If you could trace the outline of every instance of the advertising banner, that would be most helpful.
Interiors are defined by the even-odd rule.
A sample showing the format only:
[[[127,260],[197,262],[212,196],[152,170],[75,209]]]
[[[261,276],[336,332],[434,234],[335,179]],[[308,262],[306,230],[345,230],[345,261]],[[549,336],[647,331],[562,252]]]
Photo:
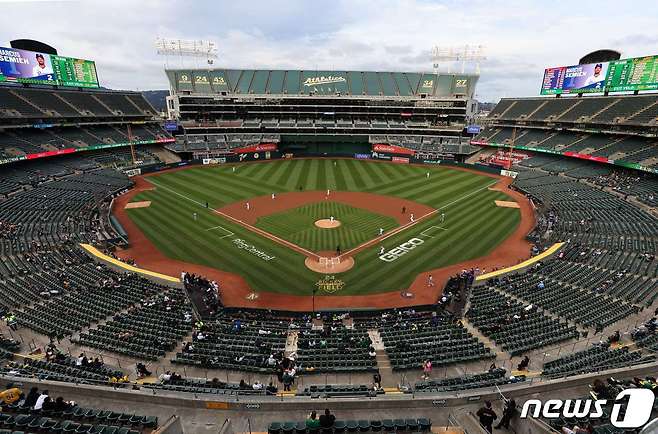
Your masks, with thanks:
[[[262,143],[264,144],[252,145],[248,146],[234,149],[231,151],[235,154],[248,153],[258,152],[273,151],[277,150],[277,143]]]
[[[381,152],[394,154],[409,155],[413,155],[415,151],[403,147],[385,144],[373,144],[372,149],[375,152]]]
[[[408,157],[401,157],[393,156],[391,161],[394,163],[398,163],[407,164],[411,161],[410,160]]]
[[[95,63],[92,61],[11,48],[0,47],[0,81],[13,82],[29,84],[45,84],[65,86],[99,88]]]
[[[178,130],[178,122],[175,120],[165,120],[164,127],[165,130],[169,132],[173,132]]]
[[[479,134],[481,130],[481,127],[478,125],[468,125],[467,128],[467,133],[470,134]]]

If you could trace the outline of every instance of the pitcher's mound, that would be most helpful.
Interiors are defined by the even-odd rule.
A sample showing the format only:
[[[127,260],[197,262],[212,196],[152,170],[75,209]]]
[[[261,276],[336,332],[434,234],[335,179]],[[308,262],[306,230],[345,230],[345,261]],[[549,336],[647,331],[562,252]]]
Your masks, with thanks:
[[[343,257],[339,259],[331,257],[324,257],[319,260],[316,258],[307,257],[305,260],[305,265],[312,271],[325,274],[330,274],[341,273],[349,270],[354,267],[355,262],[352,257]]]
[[[318,220],[314,223],[316,227],[329,229],[334,228],[341,226],[341,222],[338,220],[334,219],[333,221],[329,219],[322,219]]]

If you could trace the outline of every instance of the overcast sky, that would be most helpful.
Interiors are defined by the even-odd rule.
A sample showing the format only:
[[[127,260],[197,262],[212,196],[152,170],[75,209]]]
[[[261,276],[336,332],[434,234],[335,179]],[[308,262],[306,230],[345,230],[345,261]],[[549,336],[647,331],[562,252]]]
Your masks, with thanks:
[[[165,58],[156,55],[154,43],[157,36],[186,39],[208,39],[216,42],[219,48],[218,67],[237,68],[432,71],[431,46],[485,45],[487,59],[482,64],[477,96],[480,101],[495,101],[504,96],[533,96],[538,94],[544,67],[575,64],[582,55],[600,48],[613,48],[621,51],[624,58],[658,53],[658,8],[655,0],[566,0],[521,1],[509,0],[267,0],[183,0],[179,1],[133,0],[40,0],[0,0],[0,46],[9,46],[8,41],[18,38],[36,39],[53,45],[60,54],[95,60],[101,85],[116,89],[164,89],[168,87],[164,72]],[[169,66],[179,66],[179,62],[170,57]]]

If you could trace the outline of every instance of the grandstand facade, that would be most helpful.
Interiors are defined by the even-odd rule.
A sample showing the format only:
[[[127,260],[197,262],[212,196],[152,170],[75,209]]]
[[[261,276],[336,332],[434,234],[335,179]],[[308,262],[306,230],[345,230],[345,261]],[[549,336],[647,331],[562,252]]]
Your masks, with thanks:
[[[157,118],[158,114],[139,92],[119,91],[91,91],[32,88],[7,85],[0,87],[0,163],[6,163],[86,151],[95,151],[110,148],[127,148],[130,144],[143,145],[152,145],[172,141],[172,137],[163,131]]]
[[[191,152],[197,159],[229,154],[248,146],[268,144],[282,153],[305,154],[353,154],[370,152],[373,144],[395,145],[421,153],[447,157],[453,157],[473,152],[464,130],[474,110],[473,97],[477,80],[477,75],[393,72],[274,70],[167,70],[171,95],[168,99],[170,117],[179,120],[182,130],[176,143],[168,148],[178,152]]]
[[[487,118],[487,128],[471,143],[479,145],[513,148],[596,161],[658,174],[658,93],[636,95],[546,98],[503,98]]]

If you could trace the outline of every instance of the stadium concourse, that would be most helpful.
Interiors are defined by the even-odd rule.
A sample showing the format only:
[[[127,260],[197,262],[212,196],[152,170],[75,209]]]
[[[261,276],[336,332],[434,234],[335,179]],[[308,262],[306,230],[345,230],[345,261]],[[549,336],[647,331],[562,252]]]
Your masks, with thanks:
[[[10,432],[219,432],[305,433],[310,411],[336,415],[319,419],[331,432],[426,431],[449,427],[454,432],[483,433],[481,409],[488,400],[501,420],[510,398],[520,406],[530,398],[580,398],[593,394],[611,399],[624,389],[656,388],[658,279],[656,195],[655,95],[590,98],[562,98],[533,102],[504,100],[488,119],[489,126],[471,142],[464,132],[477,76],[329,71],[316,79],[312,72],[219,70],[205,80],[180,71],[168,71],[180,128],[175,137],[163,130],[154,110],[139,93],[98,90],[75,91],[7,85],[0,88],[0,151],[3,156],[0,208],[0,303],[4,319],[0,347],[3,400],[0,428]],[[288,160],[302,173],[306,160],[324,164],[340,157],[343,164],[401,176],[418,171],[418,198],[437,194],[422,173],[445,177],[447,194],[472,182],[489,204],[509,196],[489,189],[490,174],[502,174],[497,162],[517,159],[502,184],[535,205],[534,227],[527,237],[531,265],[486,276],[470,268],[453,274],[437,297],[409,307],[378,309],[258,309],[226,306],[228,279],[190,269],[170,281],[141,272],[142,262],[125,264],[115,259],[123,248],[139,248],[142,242],[110,212],[114,201],[147,186],[139,176],[175,167],[180,177],[195,170],[232,173],[232,167],[274,171],[287,161],[252,164],[253,159]],[[523,419],[515,415],[511,426],[518,432],[545,432],[582,422],[597,425],[597,432],[620,432],[606,421],[593,418]],[[79,245],[89,245],[116,261],[100,262]],[[158,207],[157,201],[140,200],[136,213]],[[606,160],[584,161],[596,149]],[[538,115],[559,100],[553,115]],[[258,106],[252,96],[262,94],[268,103]],[[538,256],[558,242],[555,254]],[[514,155],[504,151],[514,136]],[[304,110],[310,102],[322,110]],[[495,213],[518,213],[513,207]],[[216,167],[200,170],[204,162]],[[387,161],[357,162],[366,158]]]

